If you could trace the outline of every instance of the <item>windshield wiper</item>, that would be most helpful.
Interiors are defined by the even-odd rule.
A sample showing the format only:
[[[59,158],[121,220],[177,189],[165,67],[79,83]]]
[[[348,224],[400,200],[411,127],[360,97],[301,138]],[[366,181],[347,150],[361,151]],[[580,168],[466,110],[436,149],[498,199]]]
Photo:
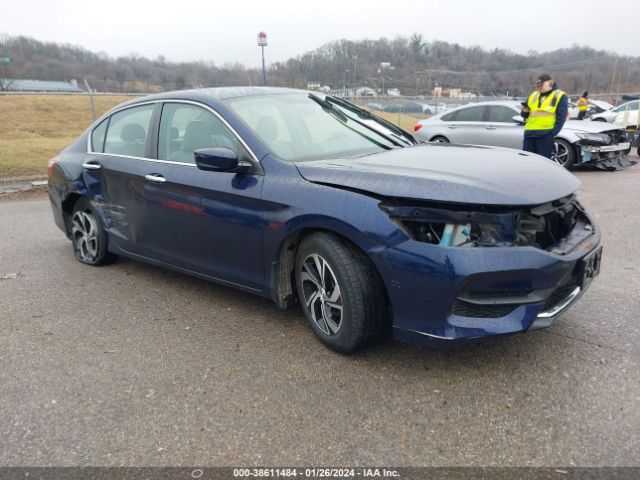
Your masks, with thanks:
[[[413,144],[419,143],[415,138],[415,137],[408,132],[392,123],[350,102],[331,96],[325,96],[325,102],[334,104],[351,111],[357,114],[375,121],[381,124],[388,129],[407,140]]]
[[[381,133],[375,129],[353,118],[346,115],[332,104],[325,99],[323,99],[311,93],[309,93],[308,97],[333,114],[342,122],[345,127],[357,134],[369,140],[369,141],[386,150],[390,150],[392,147],[379,142],[374,139],[351,127],[346,123],[350,120],[357,124],[362,126],[380,136],[396,146],[403,147],[403,145],[397,142],[397,141],[390,137]]]

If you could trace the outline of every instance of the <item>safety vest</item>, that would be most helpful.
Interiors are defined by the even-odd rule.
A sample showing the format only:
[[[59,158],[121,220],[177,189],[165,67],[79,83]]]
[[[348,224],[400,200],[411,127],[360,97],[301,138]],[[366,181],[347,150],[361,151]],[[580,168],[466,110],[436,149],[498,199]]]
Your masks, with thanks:
[[[586,98],[582,97],[579,98],[578,103],[579,111],[587,111],[588,106],[588,102]]]
[[[530,112],[525,125],[525,130],[552,130],[555,125],[557,107],[561,99],[566,94],[560,90],[555,90],[550,94],[539,105],[540,92],[536,90],[529,96],[528,105]]]

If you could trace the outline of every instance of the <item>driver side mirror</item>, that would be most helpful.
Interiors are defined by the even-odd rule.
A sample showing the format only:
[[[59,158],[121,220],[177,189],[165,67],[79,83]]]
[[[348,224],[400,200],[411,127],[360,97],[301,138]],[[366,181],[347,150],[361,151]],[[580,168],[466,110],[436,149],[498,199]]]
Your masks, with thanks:
[[[512,117],[512,119],[513,121],[518,124],[523,125],[525,124],[525,119],[520,115],[516,115]]]
[[[240,164],[238,157],[235,151],[228,148],[221,147],[219,148],[206,148],[195,150],[194,153],[195,162],[198,169],[206,171],[229,172],[233,172],[237,173],[246,172],[251,169],[251,165]]]

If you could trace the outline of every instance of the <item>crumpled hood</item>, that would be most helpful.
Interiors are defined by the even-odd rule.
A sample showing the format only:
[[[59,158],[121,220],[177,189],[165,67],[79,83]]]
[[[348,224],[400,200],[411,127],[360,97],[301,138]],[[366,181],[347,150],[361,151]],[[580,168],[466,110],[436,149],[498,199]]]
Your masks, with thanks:
[[[567,120],[563,126],[563,130],[567,129],[570,130],[582,131],[592,133],[599,133],[618,129],[621,127],[616,125],[612,125],[611,123],[595,121],[585,120],[580,121],[578,120]]]
[[[302,177],[311,182],[358,190],[389,197],[484,205],[536,205],[546,203],[571,194],[577,190],[581,183],[575,176],[548,159],[529,153],[511,149],[467,145],[428,144],[398,149],[358,158],[313,161],[295,163]]]

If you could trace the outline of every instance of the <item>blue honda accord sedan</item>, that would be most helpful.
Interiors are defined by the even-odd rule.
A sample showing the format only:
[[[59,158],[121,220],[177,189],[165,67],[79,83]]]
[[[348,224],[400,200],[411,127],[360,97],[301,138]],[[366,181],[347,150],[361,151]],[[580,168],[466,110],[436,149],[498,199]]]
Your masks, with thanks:
[[[85,265],[106,265],[121,255],[269,297],[282,309],[299,303],[317,339],[338,352],[353,352],[375,338],[390,337],[409,342],[444,342],[523,332],[545,327],[583,294],[600,269],[601,235],[593,219],[575,197],[580,182],[565,169],[542,157],[511,149],[443,144],[421,144],[409,133],[342,99],[299,90],[274,88],[217,88],[165,93],[132,100],[108,112],[49,163],[50,198],[55,221],[72,242],[76,258]]]

